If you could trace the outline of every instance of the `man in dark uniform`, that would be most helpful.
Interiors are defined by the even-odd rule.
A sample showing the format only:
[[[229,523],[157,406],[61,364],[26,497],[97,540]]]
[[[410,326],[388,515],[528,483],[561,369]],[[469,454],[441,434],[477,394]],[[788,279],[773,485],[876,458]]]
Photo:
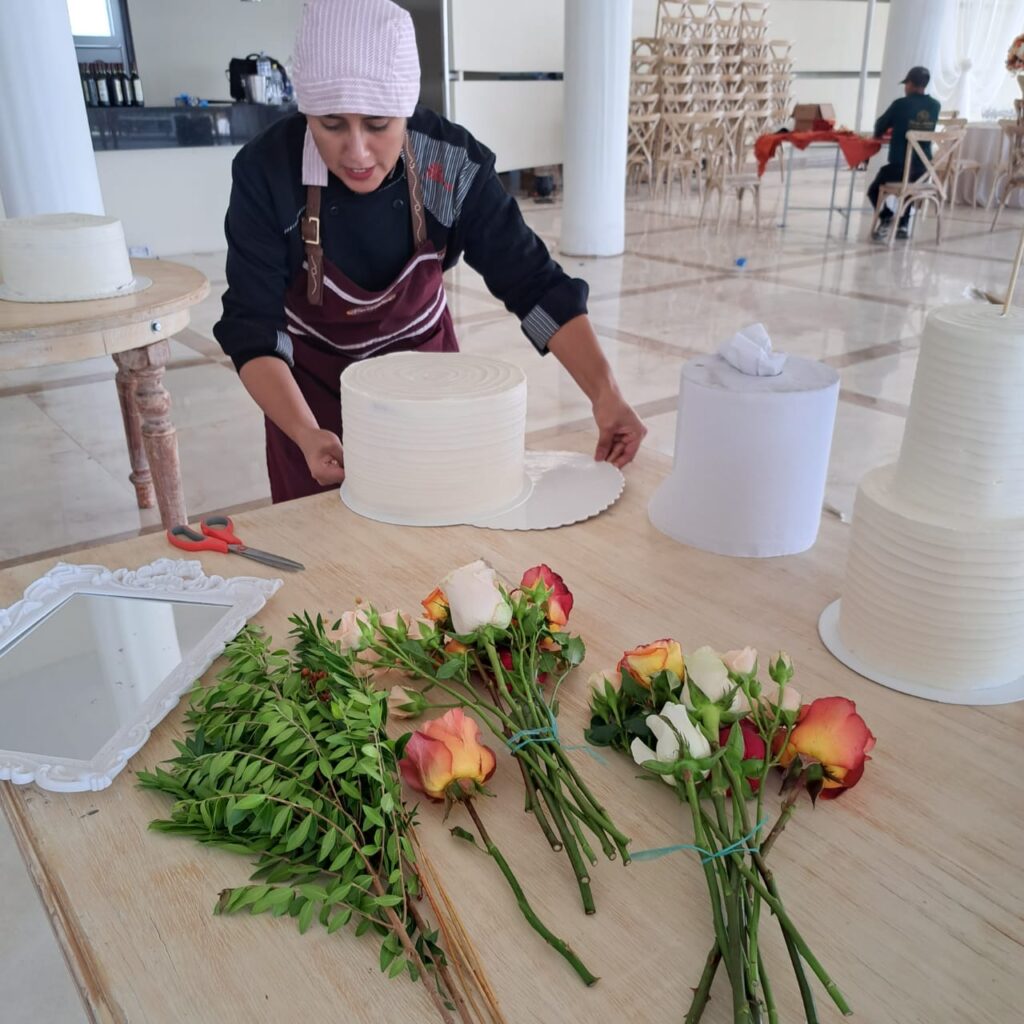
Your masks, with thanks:
[[[934,131],[940,111],[940,102],[926,93],[931,74],[926,67],[917,66],[911,68],[904,80],[905,96],[894,101],[876,122],[873,137],[880,140],[888,129],[892,131],[888,154],[888,163],[880,169],[867,194],[873,208],[877,206],[879,191],[883,184],[902,181],[907,147],[906,131]],[[872,236],[873,240],[881,241],[888,237],[893,213],[888,207],[882,209],[879,222]],[[899,222],[897,238],[907,238],[909,233],[910,208],[908,207]],[[923,175],[925,167],[915,153],[912,159],[910,181],[916,180]],[[930,160],[931,154],[930,143],[923,143],[922,148]]]

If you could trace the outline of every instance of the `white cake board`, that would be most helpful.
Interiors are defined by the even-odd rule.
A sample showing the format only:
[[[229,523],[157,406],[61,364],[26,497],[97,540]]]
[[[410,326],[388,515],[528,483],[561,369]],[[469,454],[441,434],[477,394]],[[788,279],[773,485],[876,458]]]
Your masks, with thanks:
[[[469,524],[488,529],[517,530],[533,530],[559,528],[594,517],[612,505],[622,493],[625,482],[622,471],[610,463],[594,461],[593,456],[575,452],[559,451],[526,451],[525,458],[526,470],[533,482],[533,492],[528,501],[509,511],[484,519],[474,520]]]
[[[3,283],[0,283],[0,300],[15,302],[31,303],[38,304],[54,302],[67,302],[90,301],[111,298],[117,298],[140,292],[150,287],[153,283],[151,279],[143,275],[136,275],[130,283],[122,287],[104,292],[73,298],[50,299],[42,300],[35,298],[27,298],[11,294]]]
[[[821,640],[833,656],[858,674],[874,682],[909,695],[938,702],[950,704],[979,706],[998,705],[1024,700],[1024,675],[1010,682],[996,685],[984,685],[968,688],[941,688],[901,679],[880,671],[864,662],[848,650],[840,638],[838,627],[841,601],[837,600],[825,608],[819,619],[818,629]]]
[[[515,501],[493,515],[477,519],[425,520],[412,514],[405,516],[383,514],[354,502],[345,483],[340,486],[341,501],[352,511],[364,517],[393,525],[426,527],[468,525],[501,530],[535,530],[561,527],[596,516],[615,502],[624,489],[624,477],[620,470],[609,463],[596,461],[590,456],[575,452],[527,450],[525,454],[526,481],[523,490]]]

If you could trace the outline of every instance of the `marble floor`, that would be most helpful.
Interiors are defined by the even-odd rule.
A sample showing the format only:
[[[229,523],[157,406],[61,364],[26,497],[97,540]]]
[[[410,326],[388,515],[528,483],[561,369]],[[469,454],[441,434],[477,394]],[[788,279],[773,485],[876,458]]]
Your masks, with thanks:
[[[590,282],[590,316],[621,387],[649,425],[648,447],[672,455],[679,367],[693,353],[710,351],[746,323],[762,321],[780,350],[823,360],[840,371],[842,383],[826,500],[835,514],[847,515],[861,474],[898,453],[914,374],[919,337],[928,308],[962,298],[971,286],[1001,294],[1005,290],[1024,215],[1007,209],[993,234],[985,210],[957,207],[944,217],[942,243],[936,244],[934,219],[923,220],[911,242],[896,241],[890,250],[867,241],[870,213],[857,207],[846,240],[840,216],[827,235],[827,211],[791,211],[786,228],[777,226],[782,206],[779,176],[771,169],[764,179],[761,229],[735,222],[735,206],[728,207],[721,231],[698,227],[694,200],[651,198],[643,191],[628,198],[626,254],[606,259],[562,258],[567,271]],[[103,359],[57,367],[0,374],[0,477],[6,482],[0,509],[0,567],[160,527],[155,513],[136,510],[110,360]],[[193,517],[212,510],[250,508],[269,502],[260,415],[212,338],[224,285],[223,252],[182,254],[173,258],[200,268],[211,280],[211,296],[193,311],[191,326],[175,338],[166,379],[178,431],[186,498]],[[11,1024],[63,1024],[84,1019],[40,905],[0,815],[0,1018]],[[529,386],[528,430],[536,438],[588,423],[588,403],[553,358],[540,359],[477,274],[462,264],[449,275],[449,299],[464,350],[506,357],[526,370]],[[827,205],[832,169],[808,164],[794,175],[794,203]],[[522,207],[527,220],[557,254],[562,213],[559,203],[539,205],[527,200]]]

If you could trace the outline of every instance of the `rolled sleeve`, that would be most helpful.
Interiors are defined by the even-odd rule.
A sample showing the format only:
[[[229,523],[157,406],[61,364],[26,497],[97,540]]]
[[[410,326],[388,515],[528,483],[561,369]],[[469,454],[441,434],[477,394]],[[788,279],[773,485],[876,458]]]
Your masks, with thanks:
[[[463,209],[464,255],[467,263],[482,275],[488,288],[520,321],[524,333],[541,355],[547,353],[550,340],[568,321],[587,312],[588,285],[583,281],[569,277],[551,256],[545,244],[525,222],[516,200],[505,191],[494,170],[492,157],[478,175]]]

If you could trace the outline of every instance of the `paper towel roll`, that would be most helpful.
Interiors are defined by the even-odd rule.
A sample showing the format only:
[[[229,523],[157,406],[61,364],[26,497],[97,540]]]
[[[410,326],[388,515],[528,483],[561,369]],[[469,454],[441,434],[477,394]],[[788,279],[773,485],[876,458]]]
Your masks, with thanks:
[[[750,557],[767,557],[799,553],[813,546],[819,528],[839,386],[838,373],[821,362],[790,356],[781,375],[754,376],[741,373],[716,354],[694,358],[682,367],[673,471],[650,500],[649,515],[654,527],[683,543],[719,554]]]

